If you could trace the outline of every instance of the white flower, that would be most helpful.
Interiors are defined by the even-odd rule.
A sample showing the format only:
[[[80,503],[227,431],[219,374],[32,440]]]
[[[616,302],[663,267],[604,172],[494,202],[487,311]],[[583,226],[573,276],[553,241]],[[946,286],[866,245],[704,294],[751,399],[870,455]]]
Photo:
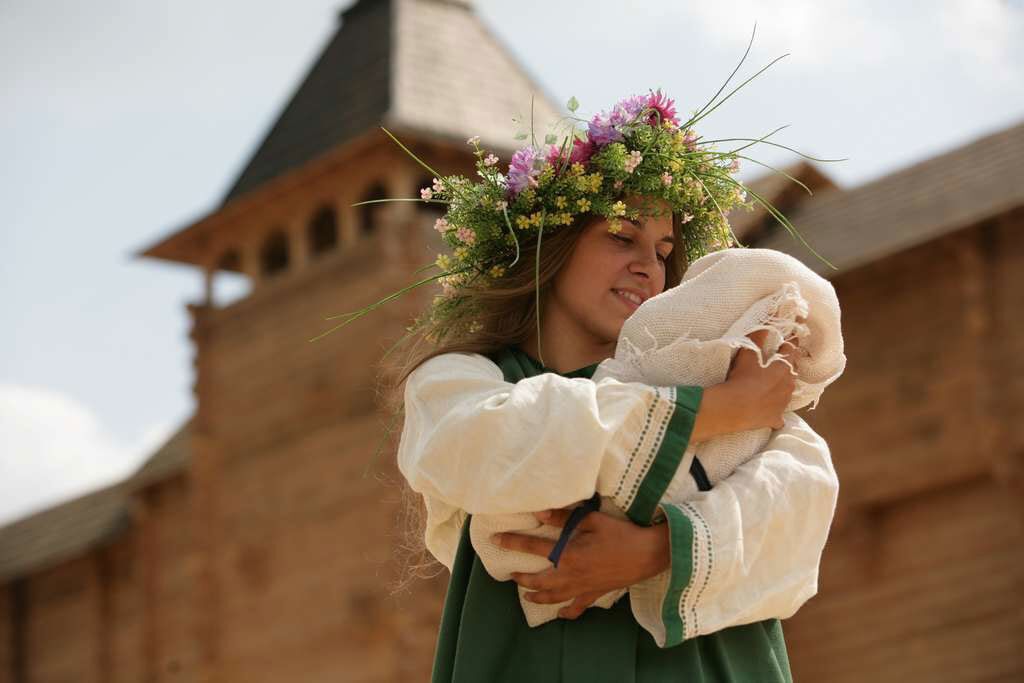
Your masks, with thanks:
[[[492,166],[498,163],[499,160],[498,157],[493,154],[489,154],[483,161],[485,166]]]
[[[640,164],[643,158],[642,154],[638,150],[633,150],[630,154],[629,158],[625,160],[624,165],[625,170],[629,173],[633,173],[638,165]]]
[[[477,135],[475,135],[467,139],[467,144],[473,145],[477,145],[480,141],[480,137]]]

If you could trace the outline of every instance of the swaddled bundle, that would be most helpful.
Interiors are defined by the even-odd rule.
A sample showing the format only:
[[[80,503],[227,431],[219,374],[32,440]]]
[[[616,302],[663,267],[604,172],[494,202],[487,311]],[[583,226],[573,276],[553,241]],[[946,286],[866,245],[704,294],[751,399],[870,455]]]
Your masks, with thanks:
[[[804,355],[796,366],[796,388],[786,410],[793,411],[810,404],[814,410],[825,387],[840,376],[846,365],[840,322],[840,307],[832,285],[798,260],[777,250],[748,248],[729,248],[706,255],[691,263],[679,285],[647,300],[626,320],[619,335],[615,356],[599,364],[592,381],[640,382],[655,386],[711,386],[725,381],[735,353],[743,347],[756,351],[762,368],[777,358],[793,368],[778,351],[784,339],[796,336]],[[689,469],[695,457],[701,462],[713,486],[763,449],[771,434],[770,427],[722,435],[688,447],[661,501],[678,503],[689,499],[698,489]],[[510,580],[512,572],[535,573],[553,566],[545,557],[497,547],[491,540],[492,534],[511,531],[551,539],[558,538],[562,529],[540,523],[530,511],[519,514],[471,516],[470,540],[488,572],[497,580]],[[555,619],[559,610],[570,603],[540,604],[524,600],[525,589],[519,585],[520,602],[530,627]],[[600,510],[623,519],[627,515],[602,491]],[[625,588],[602,595],[593,605],[609,608],[625,593]],[[748,335],[758,330],[768,330],[763,351]]]

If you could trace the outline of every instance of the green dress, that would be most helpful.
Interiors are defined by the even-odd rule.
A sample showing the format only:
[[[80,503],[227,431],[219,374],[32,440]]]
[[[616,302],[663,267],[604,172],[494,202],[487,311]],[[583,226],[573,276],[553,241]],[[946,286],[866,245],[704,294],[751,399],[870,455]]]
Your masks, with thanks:
[[[433,666],[432,683],[657,683],[669,682],[702,683],[734,681],[765,683],[793,683],[780,620],[774,619],[728,628],[687,640],[671,647],[659,648],[650,634],[638,625],[631,611],[628,592],[610,609],[591,607],[575,620],[556,619],[531,629],[521,611],[516,584],[512,581],[498,582],[488,574],[469,541],[469,517],[464,522],[446,595]],[[510,347],[491,357],[501,369],[506,381],[512,382],[550,371],[517,347]],[[691,561],[691,547],[673,535],[673,564]],[[596,364],[561,374],[566,377],[592,377]],[[691,389],[699,392],[699,387],[680,387],[680,391]],[[703,473],[691,470],[696,478]]]

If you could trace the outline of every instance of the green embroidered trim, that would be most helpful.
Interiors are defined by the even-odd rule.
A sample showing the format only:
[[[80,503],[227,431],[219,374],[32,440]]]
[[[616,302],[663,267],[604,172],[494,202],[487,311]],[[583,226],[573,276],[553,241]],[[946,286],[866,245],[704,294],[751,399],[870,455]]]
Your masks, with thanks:
[[[616,501],[626,500],[630,502],[620,504],[627,510],[627,516],[632,505],[636,500],[638,490],[642,482],[642,478],[634,478],[627,493],[623,493],[624,487],[637,466],[636,461],[643,447],[648,445],[647,436],[652,427],[659,403],[662,399],[661,388],[655,387],[655,394],[648,404],[644,418],[644,422],[630,455],[622,476],[613,495]],[[657,426],[658,431],[656,443],[660,443],[664,436],[668,419],[663,418]],[[652,461],[658,454],[647,451],[642,467],[649,468]],[[671,392],[673,388],[669,387],[667,391]]]
[[[714,570],[714,554],[711,549],[711,532],[708,524],[704,517],[696,507],[687,501],[678,505],[688,513],[688,517],[695,530],[700,533],[700,538],[704,540],[705,545],[703,547],[698,540],[693,545],[693,566],[696,567],[702,547],[706,549],[704,553],[705,557],[701,564],[705,565],[703,573],[703,579],[695,597],[688,601],[686,596],[691,595],[696,586],[691,584],[684,590],[679,608],[680,612],[685,612],[687,602],[690,606],[689,610],[692,616],[691,623],[691,631],[695,633],[699,632],[699,613],[696,606],[700,601]],[[695,580],[699,575],[699,573],[690,580]]]
[[[653,462],[644,476],[637,493],[627,511],[627,516],[634,522],[645,526],[650,524],[656,507],[676,472],[689,442],[703,395],[703,388],[699,386],[680,386],[675,388],[674,407]]]
[[[662,619],[665,629],[665,647],[669,647],[682,643],[685,633],[684,620],[680,603],[683,591],[689,586],[695,565],[692,520],[675,506],[670,504],[662,506],[666,516],[666,522],[669,526],[671,567],[669,585],[662,604]]]

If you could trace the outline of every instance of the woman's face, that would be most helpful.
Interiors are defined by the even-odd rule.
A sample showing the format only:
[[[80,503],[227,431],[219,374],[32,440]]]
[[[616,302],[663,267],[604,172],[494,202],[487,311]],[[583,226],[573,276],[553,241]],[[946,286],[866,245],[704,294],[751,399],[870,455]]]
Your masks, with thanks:
[[[608,222],[603,219],[590,224],[581,235],[573,252],[554,278],[545,313],[549,320],[557,316],[562,329],[573,328],[593,343],[615,343],[625,319],[645,300],[663,291],[665,285],[666,261],[673,248],[673,228],[672,217],[664,200],[657,200],[654,205],[662,209],[663,215],[642,217],[636,222],[621,220],[621,230],[616,234],[608,233]],[[642,207],[642,199],[631,197],[624,201],[629,207]]]

